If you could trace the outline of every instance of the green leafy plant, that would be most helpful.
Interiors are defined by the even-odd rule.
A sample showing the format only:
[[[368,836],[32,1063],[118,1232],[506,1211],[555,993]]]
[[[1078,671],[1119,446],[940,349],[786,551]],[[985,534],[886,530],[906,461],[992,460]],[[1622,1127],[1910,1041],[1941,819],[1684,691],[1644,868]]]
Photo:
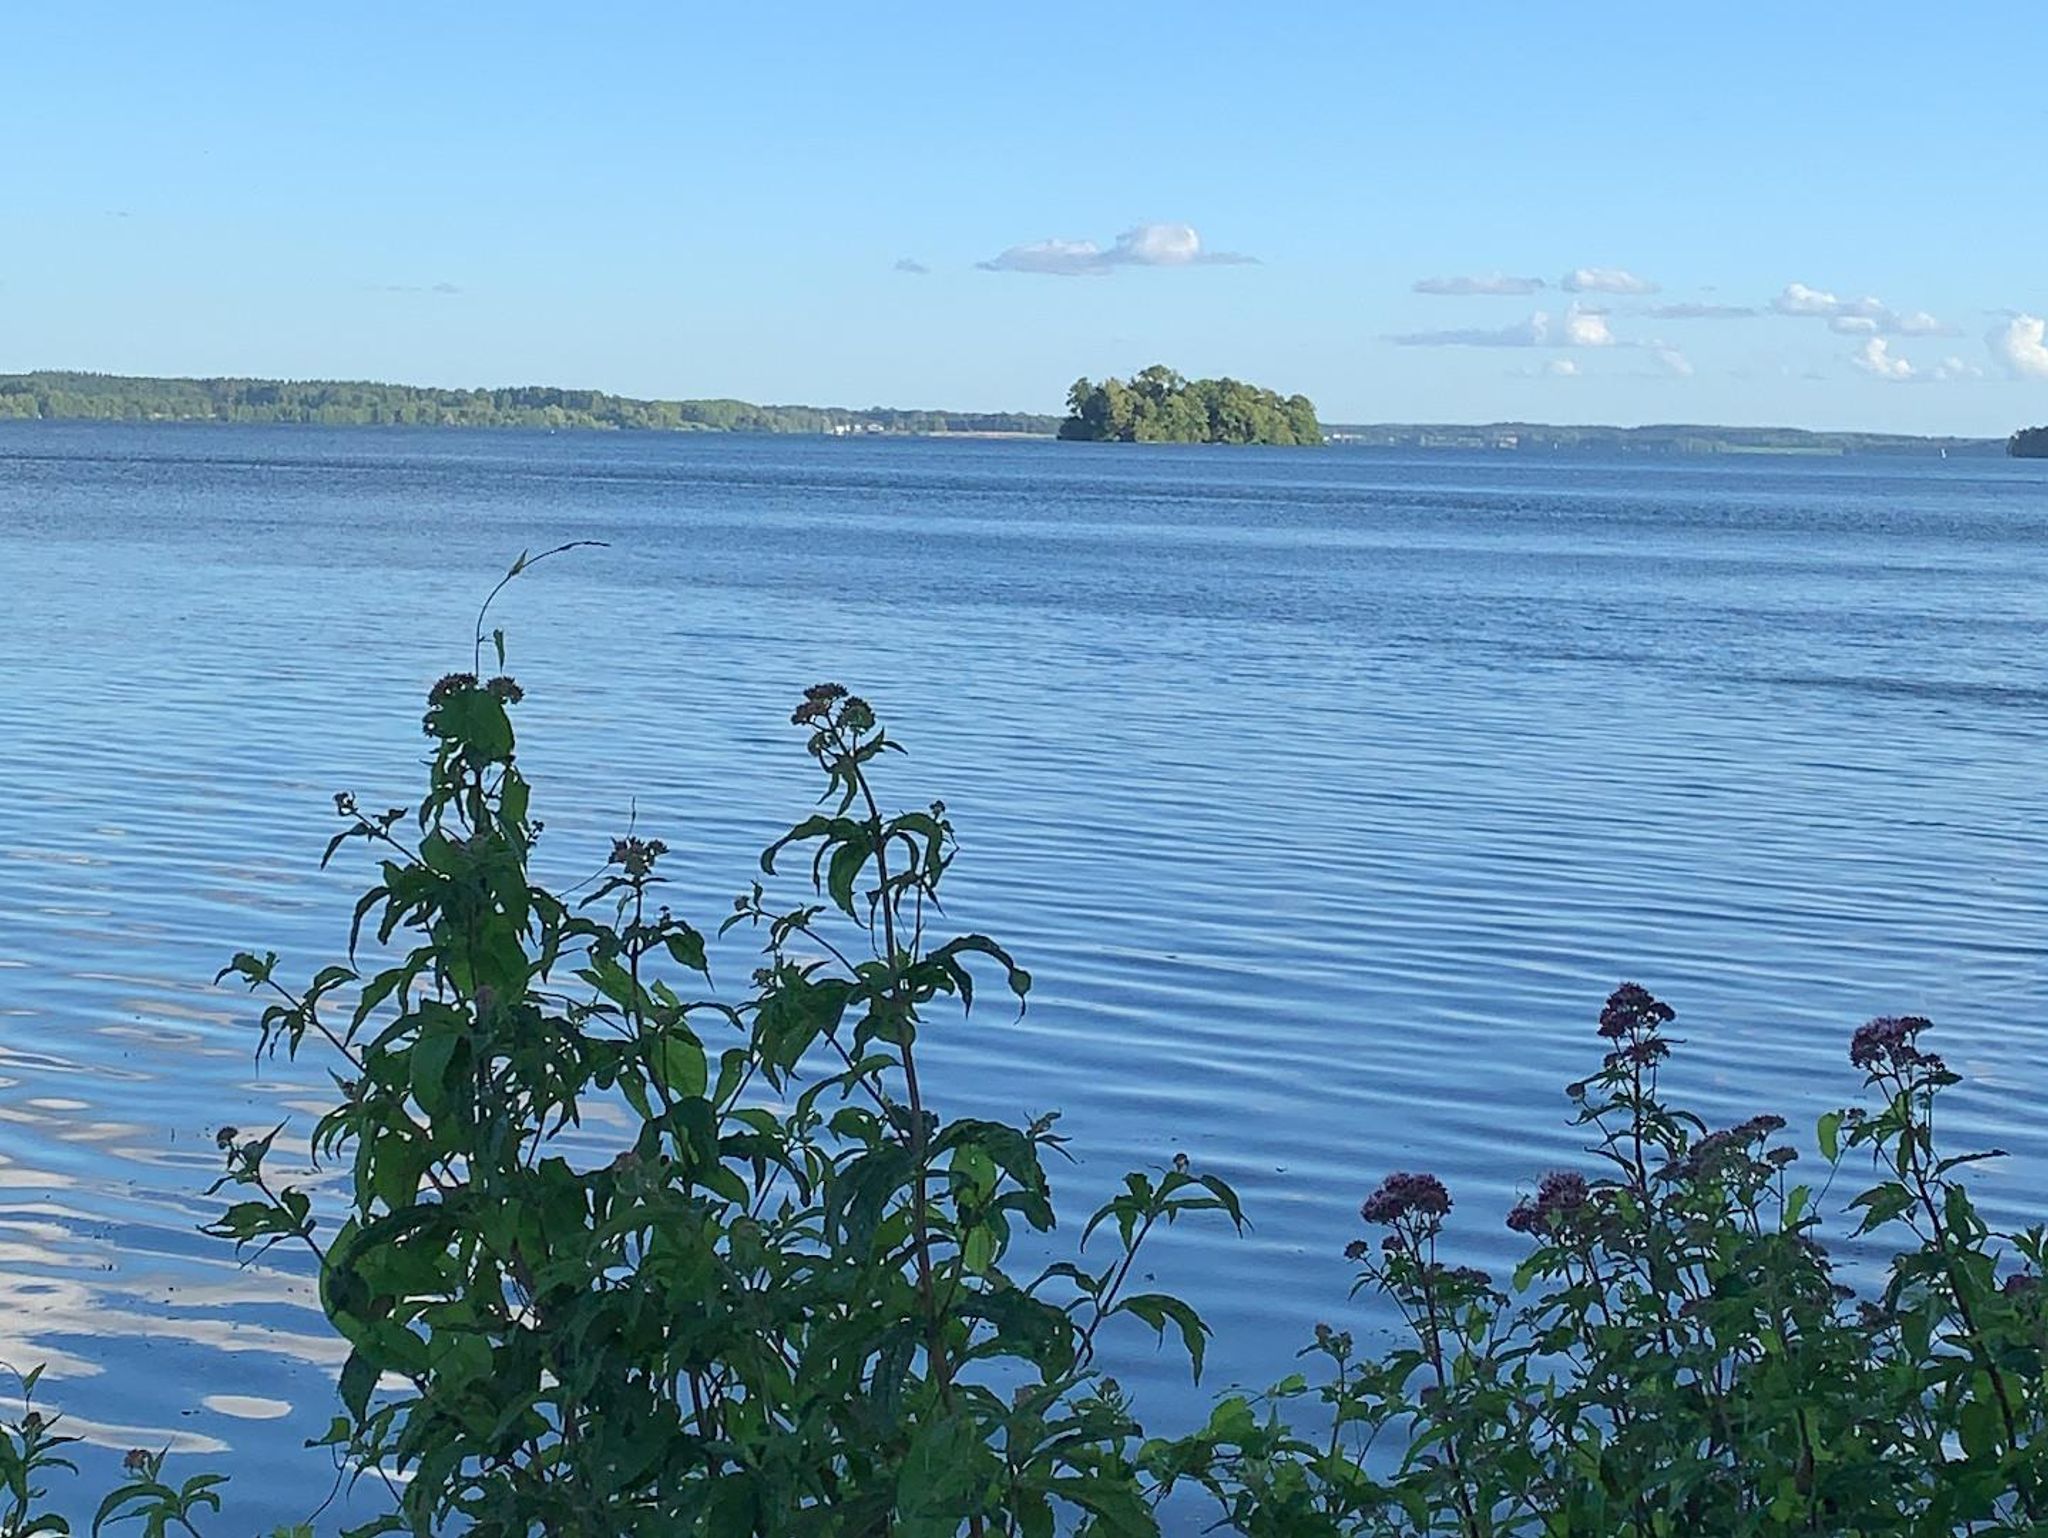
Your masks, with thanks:
[[[1392,1303],[1410,1339],[1377,1358],[1360,1356],[1350,1334],[1322,1327],[1310,1352],[1323,1366],[1317,1385],[1298,1374],[1259,1400],[1228,1398],[1199,1434],[1148,1446],[1142,1459],[1166,1484],[1199,1483],[1220,1503],[1225,1525],[1246,1534],[1687,1535],[2038,1533],[2041,1529],[2045,1344],[2042,1230],[1992,1235],[1955,1175],[1987,1154],[1938,1156],[1933,1135],[1936,1094],[1957,1079],[1921,1042],[1926,1020],[1878,1019],[1856,1032],[1850,1054],[1880,1106],[1824,1116],[1817,1139],[1831,1175],[1852,1151],[1868,1151],[1884,1177],[1849,1204],[1863,1215],[1857,1234],[1903,1238],[1878,1297],[1860,1298],[1833,1277],[1816,1190],[1791,1178],[1797,1153],[1777,1140],[1784,1120],[1764,1114],[1718,1131],[1661,1097],[1658,1072],[1673,1049],[1671,1008],[1632,984],[1610,997],[1599,1023],[1607,1048],[1599,1073],[1568,1090],[1598,1168],[1547,1175],[1507,1218],[1532,1246],[1507,1286],[1438,1255],[1451,1194],[1429,1174],[1390,1175],[1360,1209],[1382,1237],[1352,1243],[1361,1289]]]
[[[66,1450],[81,1440],[60,1430],[61,1417],[44,1415],[35,1405],[35,1393],[45,1369],[39,1366],[19,1376],[21,1411],[0,1419],[0,1538],[33,1538],[37,1535],[69,1535],[73,1525],[50,1500],[45,1480],[54,1472],[77,1474],[77,1467]],[[138,1523],[145,1538],[163,1538],[175,1532],[198,1536],[197,1517],[220,1511],[219,1489],[226,1477],[212,1473],[194,1474],[174,1486],[164,1478],[165,1452],[137,1449],[124,1455],[121,1480],[101,1500],[90,1529],[96,1535],[109,1526],[130,1522]]]
[[[394,1510],[358,1531],[590,1534],[1151,1533],[1157,1487],[1136,1462],[1143,1433],[1098,1356],[1107,1330],[1129,1320],[1180,1342],[1199,1371],[1207,1330],[1183,1301],[1132,1287],[1136,1257],[1158,1227],[1198,1213],[1243,1223],[1230,1187],[1180,1160],[1133,1176],[1087,1225],[1075,1255],[1027,1276],[1010,1269],[1013,1238],[1055,1227],[1046,1158],[1061,1146],[1050,1115],[1022,1125],[942,1115],[921,1072],[921,1036],[993,978],[1022,1006],[1031,978],[987,935],[938,935],[941,886],[957,850],[944,806],[885,812],[873,777],[897,746],[866,703],[835,684],[810,689],[792,716],[824,781],[822,807],[773,844],[724,926],[759,934],[762,960],[743,999],[709,998],[706,937],[667,906],[663,842],[632,835],[615,842],[602,880],[575,904],[532,876],[537,822],[510,723],[519,685],[466,672],[441,679],[427,699],[428,787],[416,809],[368,812],[344,795],[328,857],[354,845],[374,854],[377,880],[356,905],[348,958],[289,988],[273,955],[240,954],[226,971],[265,995],[263,1050],[326,1055],[339,1093],[311,1135],[314,1153],[349,1170],[345,1208],[326,1224],[308,1195],[272,1177],[274,1133],[222,1132],[231,1203],[213,1229],[246,1249],[293,1242],[318,1256],[324,1310],[350,1347],[328,1443],[357,1468],[403,1475]],[[779,867],[803,858],[808,874],[794,903],[773,896]]]

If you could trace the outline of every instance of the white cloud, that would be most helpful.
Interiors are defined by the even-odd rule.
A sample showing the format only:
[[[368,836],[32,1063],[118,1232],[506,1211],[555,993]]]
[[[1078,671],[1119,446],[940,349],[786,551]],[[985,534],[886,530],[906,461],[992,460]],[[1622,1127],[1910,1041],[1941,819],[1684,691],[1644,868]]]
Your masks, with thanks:
[[[1535,311],[1527,320],[1499,328],[1466,328],[1390,335],[1387,340],[1402,346],[1458,346],[1532,348],[1539,347],[1584,348],[1616,345],[1603,313],[1573,305],[1556,321],[1547,311]]]
[[[2034,315],[2019,313],[2010,316],[1987,335],[1987,343],[1994,358],[2007,373],[2015,378],[2048,379],[2048,321]]]
[[[1051,239],[1010,247],[993,258],[976,264],[984,270],[1032,273],[1063,276],[1105,275],[1125,266],[1162,267],[1251,264],[1258,259],[1238,253],[1205,250],[1194,227],[1180,223],[1146,223],[1123,232],[1107,250],[1091,240]]]
[[[1900,313],[1873,296],[1845,299],[1831,292],[1793,281],[1773,300],[1771,308],[1781,315],[1826,319],[1831,329],[1841,334],[1871,336],[1883,335],[1914,336],[1953,334],[1952,329],[1924,309]]]
[[[1555,359],[1546,366],[1546,372],[1553,377],[1578,377],[1581,372],[1579,365],[1574,359]]]
[[[1658,292],[1658,285],[1624,269],[1614,268],[1580,267],[1566,274],[1558,285],[1568,293],[1590,292],[1629,295],[1644,295]]]
[[[1653,349],[1657,361],[1674,377],[1692,377],[1695,372],[1694,366],[1679,349],[1666,346],[1658,346]]]
[[[1496,272],[1489,274],[1421,278],[1412,285],[1412,291],[1419,294],[1446,296],[1506,295],[1525,295],[1537,292],[1545,287],[1544,279],[1530,277],[1517,277]]]
[[[930,271],[929,267],[914,258],[902,257],[895,262],[893,270],[899,273],[919,276],[928,275]]]
[[[1652,307],[1643,312],[1653,318],[1675,320],[1737,319],[1755,317],[1760,311],[1750,306],[1683,302]]]
[[[1951,356],[1944,359],[1931,370],[1931,377],[1942,382],[1963,379],[1982,379],[1985,372],[1981,367],[1956,356]]]
[[[1907,382],[1916,376],[1916,369],[1908,360],[1891,355],[1884,337],[1872,335],[1850,359],[1856,367],[1878,378],[1896,382]]]
[[[1564,315],[1564,331],[1562,345],[1576,347],[1601,347],[1613,345],[1614,339],[1603,312],[1583,309],[1573,304]]]
[[[1812,288],[1802,283],[1794,282],[1787,285],[1771,307],[1783,315],[1832,316],[1839,311],[1842,303],[1834,294]]]

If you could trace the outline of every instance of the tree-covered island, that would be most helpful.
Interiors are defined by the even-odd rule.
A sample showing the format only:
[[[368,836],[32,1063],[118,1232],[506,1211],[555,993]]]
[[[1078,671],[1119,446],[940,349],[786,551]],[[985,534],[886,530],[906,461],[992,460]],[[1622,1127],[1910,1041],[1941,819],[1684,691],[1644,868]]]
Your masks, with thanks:
[[[2048,425],[2019,429],[2007,441],[2007,452],[2010,457],[2048,459]]]
[[[1305,445],[1325,442],[1312,402],[1301,393],[1285,398],[1276,392],[1227,378],[1189,380],[1163,365],[1152,365],[1128,380],[1106,378],[1098,384],[1083,377],[1068,392],[1069,415],[1058,430],[1061,439],[1094,441]]]

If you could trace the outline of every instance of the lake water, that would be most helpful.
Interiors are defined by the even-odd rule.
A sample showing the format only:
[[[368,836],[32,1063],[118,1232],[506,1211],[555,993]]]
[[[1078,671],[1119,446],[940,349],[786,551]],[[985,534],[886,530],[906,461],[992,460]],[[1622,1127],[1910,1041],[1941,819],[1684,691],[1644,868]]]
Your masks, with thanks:
[[[45,1397],[102,1448],[172,1444],[237,1475],[223,1532],[305,1516],[334,1478],[302,1441],[325,1427],[340,1352],[292,1255],[249,1267],[202,1234],[219,1125],[308,1127],[322,1100],[310,1070],[255,1063],[252,1006],[208,981],[236,948],[278,949],[300,973],[338,956],[361,867],[315,870],[337,789],[395,806],[417,786],[423,690],[466,658],[476,604],[521,549],[606,540],[537,568],[501,600],[551,876],[582,877],[631,819],[678,850],[679,908],[711,927],[815,788],[787,711],[804,684],[835,677],[867,694],[914,752],[890,772],[901,805],[945,798],[963,839],[952,916],[1010,942],[1039,982],[1022,1022],[992,1004],[933,1038],[939,1098],[950,1113],[1062,1111],[1079,1160],[1058,1177],[1071,1213],[1132,1167],[1185,1153],[1239,1185],[1254,1231],[1174,1233],[1154,1263],[1217,1327],[1210,1386],[1280,1377],[1316,1321],[1382,1324],[1345,1301],[1357,1200],[1390,1168],[1432,1168],[1453,1187],[1462,1258],[1500,1262],[1515,1186],[1576,1155],[1560,1086],[1597,1062],[1591,1021],[1614,983],[1634,977],[1680,1009],[1679,1094],[1728,1119],[1772,1108],[1802,1121],[1853,1094],[1846,1033],[1872,1013],[1926,1012],[1970,1084],[1955,1094],[1951,1136],[2013,1150],[1981,1183],[2001,1217],[2035,1213],[2048,1189],[2048,1135],[2039,1112],[2048,1000],[2048,480],[2041,465],[1989,460],[1639,462],[939,441],[538,435],[6,424],[0,450],[0,1361],[51,1364]],[[1193,1404],[1169,1360],[1138,1339],[1111,1365],[1167,1420]]]

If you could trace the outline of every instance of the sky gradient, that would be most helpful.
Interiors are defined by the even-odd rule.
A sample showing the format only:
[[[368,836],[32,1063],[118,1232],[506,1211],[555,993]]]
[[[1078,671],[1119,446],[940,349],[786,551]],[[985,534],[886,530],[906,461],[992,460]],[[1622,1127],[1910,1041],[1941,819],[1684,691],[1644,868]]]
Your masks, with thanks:
[[[177,7],[80,3],[11,9],[0,74],[15,141],[0,170],[0,367],[587,386],[640,395],[1053,411],[1073,378],[1165,363],[1311,394],[1326,421],[1724,422],[1997,435],[2048,417],[2048,207],[2040,197],[2048,97],[2037,81],[2038,3],[1830,8],[1609,6],[1114,6],[1086,15],[1039,7],[780,5]]]

